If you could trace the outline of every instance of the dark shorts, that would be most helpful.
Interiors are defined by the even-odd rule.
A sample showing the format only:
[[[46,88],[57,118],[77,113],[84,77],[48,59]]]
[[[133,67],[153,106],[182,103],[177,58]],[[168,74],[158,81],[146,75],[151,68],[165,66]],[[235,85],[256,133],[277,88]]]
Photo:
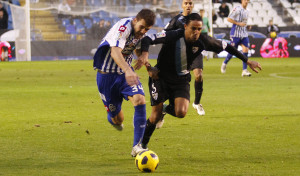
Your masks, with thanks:
[[[203,69],[203,57],[201,53],[200,55],[195,58],[191,65],[190,69],[191,71],[197,68],[202,69]]]
[[[159,104],[160,103],[164,102],[169,99],[169,101],[174,101],[176,97],[177,98],[180,97],[190,100],[190,86],[189,81],[190,83],[191,77],[189,73],[188,75],[182,76],[176,76],[178,75],[172,76],[167,76],[161,77],[157,80],[153,80],[153,79],[149,77],[149,90],[150,94],[151,106],[154,106]],[[172,102],[169,103],[172,104]]]

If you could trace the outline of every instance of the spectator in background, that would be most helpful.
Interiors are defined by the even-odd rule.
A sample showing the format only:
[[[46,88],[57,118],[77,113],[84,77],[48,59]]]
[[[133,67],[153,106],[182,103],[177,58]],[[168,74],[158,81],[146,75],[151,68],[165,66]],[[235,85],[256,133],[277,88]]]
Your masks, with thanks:
[[[92,38],[91,39],[101,40],[103,38],[107,31],[105,28],[105,20],[103,19],[102,18],[99,22],[99,23],[94,24],[91,29],[91,34]]]
[[[4,18],[6,19],[7,18],[8,20],[8,14],[7,10],[6,10],[1,2],[0,3],[0,10],[2,10],[4,14]]]
[[[107,33],[108,31],[111,27],[111,21],[106,21],[105,24],[105,28],[107,28]]]
[[[212,16],[213,24],[216,24],[216,21],[218,17],[214,9],[212,11]]]
[[[277,25],[273,24],[273,20],[271,20],[273,19],[269,20],[269,25],[267,27],[267,35],[269,36],[271,32],[276,32],[277,35],[280,31],[279,27]]]
[[[61,2],[58,6],[58,17],[59,19],[64,18],[65,18],[69,17],[68,12],[72,10],[71,9],[69,5],[66,0],[63,0],[62,3]]]
[[[208,34],[210,31],[210,27],[208,19],[205,15],[205,10],[203,9],[200,10],[200,15],[202,18],[203,24],[201,32],[201,35],[208,35]]]
[[[224,1],[219,8],[219,16],[223,18],[226,17],[228,17],[229,13],[229,11],[230,11],[228,6]]]
[[[3,30],[7,30],[8,24],[8,17],[3,10],[0,10],[0,28],[1,32],[0,33],[4,32],[3,31]]]

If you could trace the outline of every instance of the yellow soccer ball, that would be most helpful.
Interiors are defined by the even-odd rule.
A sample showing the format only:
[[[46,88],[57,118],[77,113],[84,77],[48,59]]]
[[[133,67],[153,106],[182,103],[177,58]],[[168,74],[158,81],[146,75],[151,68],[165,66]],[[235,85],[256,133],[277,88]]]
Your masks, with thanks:
[[[157,168],[159,163],[159,159],[157,154],[150,150],[146,150],[137,154],[137,155],[135,159],[135,163],[138,169],[142,172],[154,172]]]
[[[271,38],[275,38],[277,35],[278,34],[274,31],[275,32],[271,32],[270,35]]]

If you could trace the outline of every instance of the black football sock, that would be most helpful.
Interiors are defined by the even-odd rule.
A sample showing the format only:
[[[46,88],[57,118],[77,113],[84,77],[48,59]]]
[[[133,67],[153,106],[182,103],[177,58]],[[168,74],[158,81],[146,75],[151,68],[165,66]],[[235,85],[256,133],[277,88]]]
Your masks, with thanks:
[[[176,117],[174,106],[170,104],[170,106],[169,104],[166,108],[166,113],[170,114],[171,115]]]
[[[147,147],[147,143],[148,144],[151,137],[156,127],[156,124],[152,124],[149,120],[149,118],[147,121],[145,130],[142,142],[141,144],[144,149],[148,148]]]
[[[199,104],[202,96],[203,90],[203,81],[197,82],[196,80],[194,84],[195,92],[195,97],[194,104]]]

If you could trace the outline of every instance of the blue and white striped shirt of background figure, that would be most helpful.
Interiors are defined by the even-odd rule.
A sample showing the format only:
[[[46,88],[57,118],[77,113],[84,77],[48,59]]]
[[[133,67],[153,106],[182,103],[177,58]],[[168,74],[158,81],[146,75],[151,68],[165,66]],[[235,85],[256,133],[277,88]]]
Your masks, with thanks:
[[[125,60],[129,65],[130,67],[133,57],[133,51],[140,48],[140,39],[135,39],[134,36],[134,30],[131,23],[133,19],[134,18],[125,18],[120,20],[113,26],[102,40],[94,56],[94,69],[97,69],[107,73],[113,73],[124,74],[123,70],[116,64],[111,56],[111,47],[118,47],[122,48],[122,53]]]
[[[229,15],[228,18],[230,18],[238,22],[243,22],[247,24],[247,23],[249,12],[246,8],[245,10],[241,5],[237,6],[236,6]],[[236,37],[241,38],[248,37],[248,33],[246,27],[247,29],[247,25],[243,27],[239,26],[235,24],[233,24],[230,33],[230,37]]]

